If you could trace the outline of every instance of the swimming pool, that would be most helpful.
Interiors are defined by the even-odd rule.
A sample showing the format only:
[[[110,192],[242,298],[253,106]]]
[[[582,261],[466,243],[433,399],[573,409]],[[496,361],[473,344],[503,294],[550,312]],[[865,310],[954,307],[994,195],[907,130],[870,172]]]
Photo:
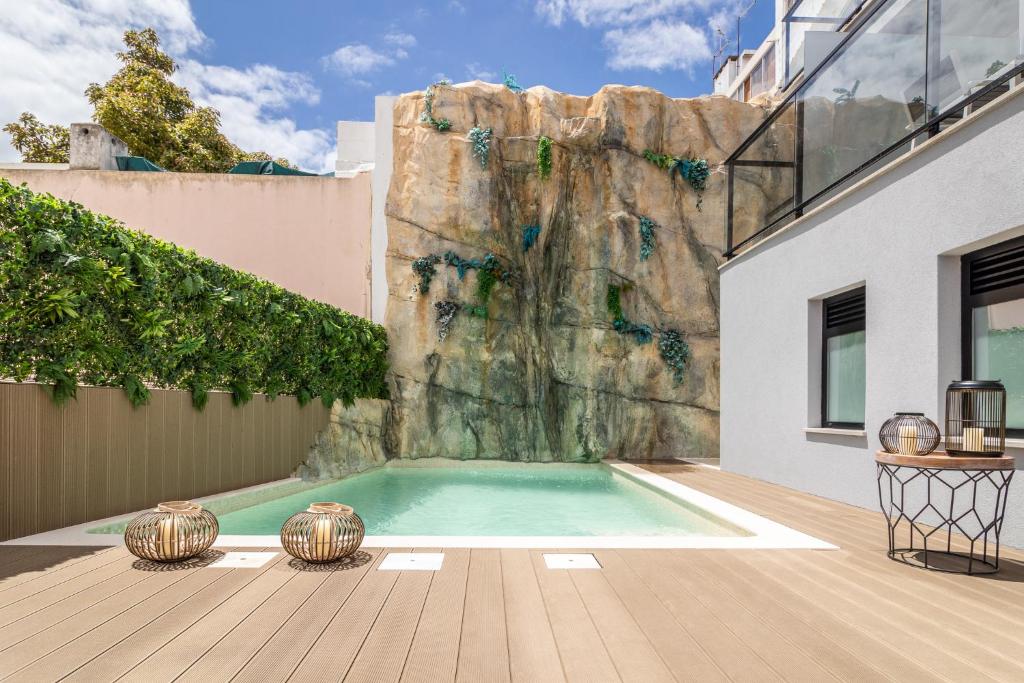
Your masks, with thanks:
[[[338,501],[354,507],[364,522],[368,536],[740,536],[751,533],[680,499],[670,498],[604,466],[537,466],[385,467],[322,486],[236,510],[218,517],[222,535],[275,535],[289,516],[316,501]]]
[[[630,463],[609,461],[594,465],[519,463],[500,461],[456,461],[440,458],[390,461],[383,467],[334,482],[304,482],[294,478],[196,499],[219,518],[220,532],[214,546],[252,548],[280,547],[279,530],[286,518],[312,502],[332,500],[353,505],[368,526],[363,546],[383,548],[747,548],[836,549],[833,545]],[[4,543],[52,545],[118,545],[132,513],[16,539]]]

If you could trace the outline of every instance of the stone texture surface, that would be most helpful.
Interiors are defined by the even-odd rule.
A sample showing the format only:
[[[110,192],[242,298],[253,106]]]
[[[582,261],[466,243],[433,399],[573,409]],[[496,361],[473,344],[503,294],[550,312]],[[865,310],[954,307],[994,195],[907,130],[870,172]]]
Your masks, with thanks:
[[[317,435],[307,461],[297,468],[296,475],[306,480],[324,478],[339,478],[385,464],[386,460],[383,445],[382,427],[390,406],[389,401],[377,400],[361,400],[347,409],[338,400],[332,408],[328,427]]]
[[[452,120],[453,129],[443,134],[419,120],[424,105],[422,93],[403,95],[395,105],[393,176],[387,201],[389,298],[386,321],[391,347],[391,402],[377,424],[387,457],[578,461],[683,456],[718,456],[718,272],[725,241],[726,174],[719,165],[765,117],[762,109],[725,98],[672,99],[645,87],[607,86],[591,97],[570,96],[538,86],[518,95],[501,86],[474,82],[436,88],[432,114]],[[475,304],[476,270],[459,279],[455,269],[440,263],[428,294],[419,293],[411,264],[415,258],[451,251],[468,260],[493,253],[516,274],[512,285],[496,284],[484,319],[459,312],[445,341],[439,341],[434,304],[442,300]],[[693,188],[642,158],[644,149],[708,159],[712,172],[700,212]],[[657,333],[667,329],[679,329],[693,352],[684,383],[675,384],[657,349]],[[608,284],[623,286],[622,307],[627,318],[653,327],[656,342],[644,345],[614,331],[606,300]],[[466,134],[475,124],[495,130],[486,169],[473,156]],[[648,261],[640,261],[639,216],[655,219],[657,247]],[[542,181],[536,170],[537,142],[542,134],[554,141],[551,178]],[[524,254],[521,228],[531,223],[542,227],[538,242]],[[373,432],[360,422],[359,441]]]

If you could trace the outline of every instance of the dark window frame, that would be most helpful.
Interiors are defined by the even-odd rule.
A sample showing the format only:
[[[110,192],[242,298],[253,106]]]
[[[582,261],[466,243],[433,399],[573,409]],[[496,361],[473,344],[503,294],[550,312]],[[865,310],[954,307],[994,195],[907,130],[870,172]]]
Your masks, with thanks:
[[[821,367],[821,424],[824,428],[864,430],[865,422],[844,422],[828,420],[828,339],[853,332],[866,331],[866,290],[864,285],[856,288],[822,300],[822,312]],[[858,298],[864,299],[864,314],[860,319],[830,327],[828,323],[829,317],[829,307],[845,303]]]
[[[974,377],[973,338],[973,308],[1024,299],[1024,283],[975,294],[971,294],[971,274],[973,264],[982,259],[1010,250],[1024,247],[1024,235],[965,255],[961,257],[961,372],[963,380],[978,379]],[[1024,438],[1024,428],[1006,428],[1006,437],[1017,438]]]

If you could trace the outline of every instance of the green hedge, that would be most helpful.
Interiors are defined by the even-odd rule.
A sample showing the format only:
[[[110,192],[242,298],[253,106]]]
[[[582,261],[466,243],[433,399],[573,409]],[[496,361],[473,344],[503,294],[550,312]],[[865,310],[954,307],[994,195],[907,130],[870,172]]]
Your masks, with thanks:
[[[359,397],[384,397],[387,344],[385,329],[364,319],[308,299],[165,242],[127,229],[116,221],[46,194],[36,194],[0,178],[0,376],[23,381],[29,378],[52,384],[57,402],[73,397],[77,384],[122,386],[136,406],[149,399],[147,385],[190,390],[197,409],[205,405],[208,390],[229,390],[238,404],[248,401],[254,392],[296,395],[302,403],[319,396],[327,406],[336,398],[348,403]]]

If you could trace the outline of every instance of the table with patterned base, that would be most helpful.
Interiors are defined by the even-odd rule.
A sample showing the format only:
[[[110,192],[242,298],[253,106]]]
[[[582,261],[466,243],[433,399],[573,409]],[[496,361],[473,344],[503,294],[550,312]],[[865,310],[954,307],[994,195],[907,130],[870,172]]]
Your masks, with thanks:
[[[1014,472],[1014,457],[1005,455],[990,457],[959,457],[940,452],[923,455],[903,455],[879,451],[875,456],[880,507],[887,521],[888,533],[888,556],[895,561],[932,570],[956,573],[979,574],[995,573],[999,567],[999,540],[1010,482]],[[953,532],[961,533],[970,543],[968,551],[953,551]],[[897,548],[897,538],[905,530],[909,532],[909,545]],[[915,545],[916,536],[921,545]]]

